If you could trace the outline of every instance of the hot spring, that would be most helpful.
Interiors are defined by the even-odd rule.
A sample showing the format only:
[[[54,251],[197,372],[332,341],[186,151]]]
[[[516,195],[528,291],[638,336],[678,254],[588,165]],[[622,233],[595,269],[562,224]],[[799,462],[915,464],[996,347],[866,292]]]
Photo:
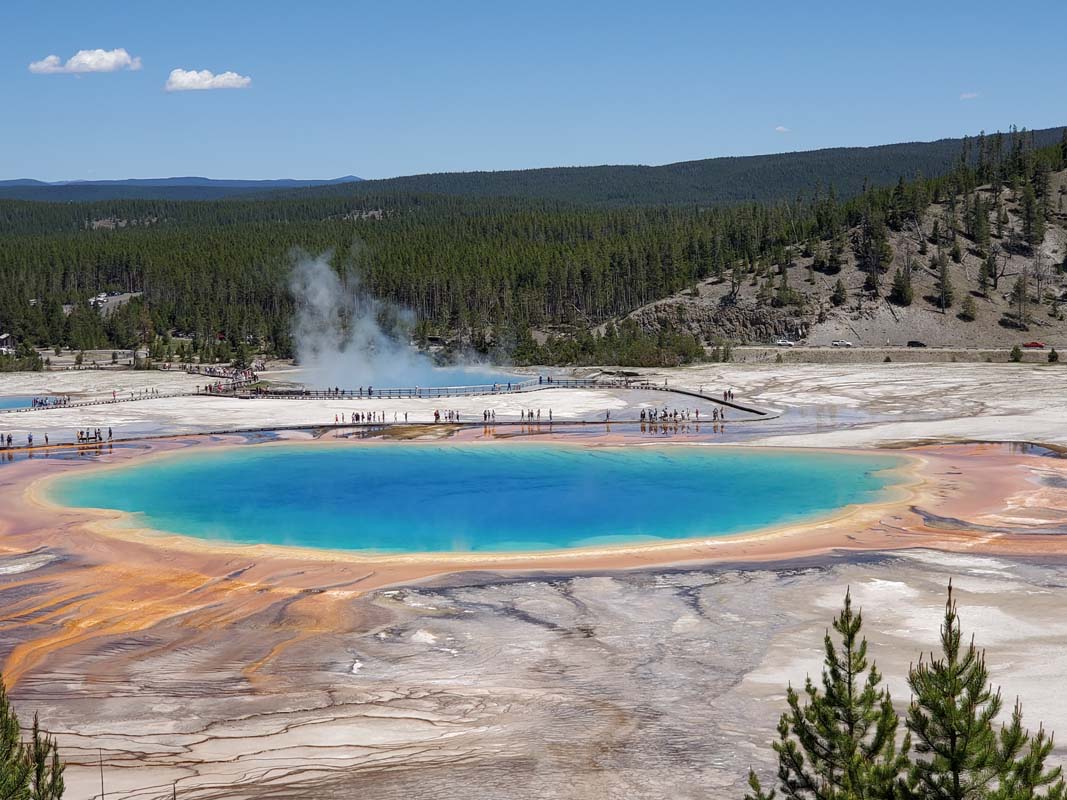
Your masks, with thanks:
[[[903,462],[895,456],[707,447],[594,447],[542,444],[451,444],[389,443],[364,446],[353,444],[281,444],[183,452],[108,470],[88,470],[63,477],[51,485],[50,498],[63,505],[129,512],[126,524],[227,543],[257,543],[389,553],[525,551],[724,535],[820,517],[848,505],[881,500],[899,477],[892,470]]]

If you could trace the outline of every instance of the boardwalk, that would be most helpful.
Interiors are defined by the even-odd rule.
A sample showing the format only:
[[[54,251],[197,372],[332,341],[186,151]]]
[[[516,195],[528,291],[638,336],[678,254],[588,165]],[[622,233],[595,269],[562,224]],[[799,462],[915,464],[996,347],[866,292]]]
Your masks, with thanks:
[[[284,390],[256,388],[250,391],[236,391],[234,396],[251,399],[325,400],[404,399],[429,399],[516,394],[565,389],[609,390],[614,389],[664,392],[691,397],[762,417],[769,416],[767,411],[703,393],[692,389],[673,387],[642,380],[561,379],[539,377],[520,382],[466,386],[381,388],[370,387],[357,389],[300,389]]]

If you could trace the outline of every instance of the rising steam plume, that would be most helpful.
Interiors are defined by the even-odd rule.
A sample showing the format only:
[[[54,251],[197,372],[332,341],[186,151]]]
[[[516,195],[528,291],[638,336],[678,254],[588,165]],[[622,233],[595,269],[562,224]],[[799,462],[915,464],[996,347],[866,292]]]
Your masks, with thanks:
[[[296,256],[289,286],[296,304],[292,332],[298,362],[305,371],[305,383],[319,387],[336,387],[352,389],[362,386],[401,387],[441,385],[443,376],[430,358],[409,345],[416,318],[410,311],[375,298],[361,286],[357,277],[350,273],[343,280],[329,263],[329,255],[314,257],[303,254]],[[450,383],[483,382],[488,379],[464,376],[459,369],[445,380]]]

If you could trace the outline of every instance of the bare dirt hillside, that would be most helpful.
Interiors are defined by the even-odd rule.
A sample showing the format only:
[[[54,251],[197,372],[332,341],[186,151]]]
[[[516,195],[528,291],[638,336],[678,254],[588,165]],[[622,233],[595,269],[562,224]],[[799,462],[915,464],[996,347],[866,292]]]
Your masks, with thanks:
[[[775,302],[783,267],[765,267],[762,274],[750,273],[735,293],[729,279],[710,279],[688,290],[640,308],[628,315],[647,331],[686,330],[708,343],[766,344],[781,336],[813,345],[827,345],[840,338],[862,347],[894,347],[916,339],[932,347],[973,348],[1006,348],[1036,339],[1067,351],[1067,171],[1052,175],[1045,234],[1040,246],[1028,247],[1022,240],[1023,225],[1020,195],[1005,188],[999,198],[1005,213],[998,221],[996,211],[989,212],[990,244],[985,254],[962,231],[966,198],[956,198],[958,261],[952,256],[951,237],[934,238],[935,222],[943,233],[952,216],[947,201],[930,205],[918,226],[887,233],[892,256],[881,276],[878,294],[864,289],[867,274],[858,269],[852,247],[845,244],[840,271],[814,270],[814,255],[797,255],[784,271],[795,302]],[[910,306],[890,300],[891,286],[896,270],[910,271],[913,296]],[[953,293],[951,305],[942,311],[937,256],[942,252]],[[1019,299],[1012,291],[1019,277],[1026,276],[1025,325],[1019,325]],[[979,277],[991,251],[995,260],[995,276],[982,291]],[[846,298],[839,305],[834,302],[834,289],[840,279]],[[978,193],[992,206],[990,187],[980,187]],[[848,239],[859,235],[852,229]]]

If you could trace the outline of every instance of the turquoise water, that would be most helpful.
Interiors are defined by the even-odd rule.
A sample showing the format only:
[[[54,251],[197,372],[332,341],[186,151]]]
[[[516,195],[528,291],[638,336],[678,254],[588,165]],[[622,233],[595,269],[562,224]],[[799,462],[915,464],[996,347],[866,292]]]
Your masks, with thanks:
[[[13,409],[31,407],[33,398],[30,396],[0,396],[0,409]]]
[[[818,516],[849,504],[878,500],[895,478],[878,472],[901,464],[895,457],[699,447],[630,447],[588,448],[537,444],[449,445],[396,443],[365,446],[251,446],[166,457],[118,469],[77,472],[53,484],[52,499],[65,505],[123,510],[134,514],[133,524],[212,540],[388,552],[516,551],[727,534]]]
[[[501,384],[505,384],[509,382],[520,382],[536,376],[514,374],[505,372],[490,365],[484,366],[466,366],[436,367],[424,379],[421,385],[436,386],[459,386]]]
[[[427,357],[412,360],[404,359],[386,369],[382,368],[366,372],[318,367],[306,367],[293,374],[302,383],[310,388],[335,387],[354,390],[360,387],[372,386],[379,389],[396,388],[463,386],[485,385],[514,383],[536,378],[536,375],[523,375],[507,372],[505,368],[488,365],[473,365],[433,366]]]

